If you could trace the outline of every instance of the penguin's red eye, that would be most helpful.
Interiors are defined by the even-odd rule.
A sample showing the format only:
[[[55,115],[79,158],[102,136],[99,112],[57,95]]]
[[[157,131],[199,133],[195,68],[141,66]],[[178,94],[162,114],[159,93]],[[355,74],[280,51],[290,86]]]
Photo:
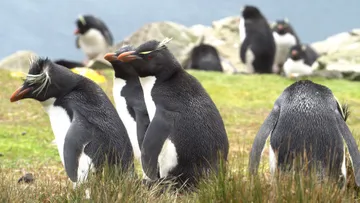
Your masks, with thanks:
[[[149,55],[147,58],[149,60],[153,59],[151,58],[153,57]]]

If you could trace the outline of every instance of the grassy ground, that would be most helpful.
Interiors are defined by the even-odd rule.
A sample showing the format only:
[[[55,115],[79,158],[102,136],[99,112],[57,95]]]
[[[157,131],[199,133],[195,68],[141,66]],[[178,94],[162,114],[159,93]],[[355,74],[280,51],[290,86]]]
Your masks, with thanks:
[[[272,182],[268,177],[267,163],[268,151],[264,151],[263,161],[265,169],[258,178],[252,181],[243,174],[247,167],[248,155],[254,138],[259,128],[271,109],[274,102],[284,89],[294,81],[271,75],[229,75],[191,71],[200,81],[207,90],[217,105],[223,117],[230,141],[229,166],[230,172],[226,175],[217,177],[203,183],[198,193],[178,195],[174,194],[169,194],[158,196],[154,194],[154,190],[147,190],[137,181],[124,177],[98,181],[94,180],[91,186],[93,192],[91,197],[97,202],[147,202],[151,201],[164,202],[283,202],[315,202],[319,201],[332,202],[352,201],[356,193],[351,184],[344,192],[329,184],[315,184],[310,177],[305,178],[293,177]],[[66,201],[77,202],[81,201],[83,190],[73,191],[70,186],[60,161],[57,150],[50,142],[54,139],[48,118],[37,101],[25,100],[15,103],[10,103],[9,99],[12,92],[23,82],[19,79],[11,78],[9,72],[0,70],[0,134],[0,201],[23,202],[62,202]],[[351,115],[347,123],[354,132],[357,142],[360,138],[357,132],[360,127],[359,111],[360,107],[360,93],[358,89],[358,83],[338,80],[329,80],[314,78],[313,81],[328,86],[342,103],[346,101],[350,106]],[[34,184],[28,185],[18,185],[17,180],[24,171],[33,173],[36,179]],[[112,71],[106,71],[107,83],[101,85],[107,93],[111,99]],[[352,177],[348,177],[352,183]]]

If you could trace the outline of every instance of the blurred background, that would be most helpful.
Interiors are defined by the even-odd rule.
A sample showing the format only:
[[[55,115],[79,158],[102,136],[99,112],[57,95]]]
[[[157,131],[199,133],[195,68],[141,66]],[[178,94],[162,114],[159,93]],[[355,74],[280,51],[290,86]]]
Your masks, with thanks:
[[[210,0],[160,0],[144,1],[76,0],[13,0],[9,1],[1,1],[0,5],[1,21],[0,43],[1,45],[0,54],[2,58],[19,50],[31,50],[42,56],[48,56],[52,58],[60,57],[70,59],[82,60],[84,54],[75,48],[74,38],[75,20],[79,14],[92,14],[97,16],[105,22],[113,34],[116,43],[134,32],[146,23],[157,21],[171,21],[188,26],[196,24],[211,25],[212,21],[229,16],[240,15],[240,8],[245,4],[251,4],[259,7],[269,21],[287,17],[295,28],[302,41],[309,43],[322,40],[331,35],[341,32],[350,30],[360,25],[360,0],[330,0],[304,0],[299,1],[289,0],[279,0],[275,1],[263,0],[242,1],[238,0],[224,0],[220,1]]]

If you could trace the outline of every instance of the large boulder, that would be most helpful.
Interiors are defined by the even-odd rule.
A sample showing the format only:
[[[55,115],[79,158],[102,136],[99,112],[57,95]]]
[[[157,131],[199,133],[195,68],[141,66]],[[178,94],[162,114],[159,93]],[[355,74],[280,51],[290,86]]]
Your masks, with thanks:
[[[27,73],[29,69],[29,67],[31,60],[37,57],[38,55],[35,53],[31,51],[27,50],[22,50],[24,51],[18,51],[6,57],[0,61],[0,69],[3,69],[13,71],[18,71]]]
[[[187,54],[190,52],[193,47],[200,43],[200,37],[191,32],[190,29],[182,25],[172,22],[164,21],[166,22],[157,22],[146,24],[129,36],[119,43],[116,44],[110,51],[114,51],[118,49],[124,45],[138,46],[146,41],[153,40],[153,39],[161,41],[166,38],[172,38],[171,42],[167,45],[169,49],[174,55],[182,65],[186,59]]]
[[[359,80],[360,70],[360,29],[354,29],[354,30],[347,32],[340,33],[329,37],[323,41],[313,43],[312,47],[321,55],[317,61],[319,62],[320,66],[316,68],[331,71],[337,71],[342,73],[343,77],[350,80]]]

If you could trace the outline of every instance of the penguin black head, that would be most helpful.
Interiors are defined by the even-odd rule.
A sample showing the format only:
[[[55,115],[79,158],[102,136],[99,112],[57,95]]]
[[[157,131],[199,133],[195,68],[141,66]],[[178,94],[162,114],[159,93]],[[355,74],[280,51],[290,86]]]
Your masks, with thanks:
[[[91,15],[81,15],[77,18],[76,22],[77,28],[74,32],[74,34],[81,34],[81,35],[86,33],[86,32],[92,28],[97,29],[99,29],[98,25],[101,23],[97,22],[100,20]]]
[[[305,54],[306,46],[298,44],[299,45],[295,45],[290,48],[289,54],[289,58],[290,58],[295,61],[303,59],[306,57]]]
[[[263,16],[259,9],[257,7],[249,5],[245,5],[242,10],[242,15],[244,19],[254,19],[263,18]]]
[[[173,55],[168,49],[165,44],[172,40],[167,38],[161,42],[154,40],[148,41],[144,43],[137,47],[135,51],[130,51],[122,53],[116,58],[123,62],[130,63],[134,68],[140,77],[166,75],[167,73],[171,73],[175,70],[181,68],[180,64],[177,61]]]
[[[289,19],[286,19],[282,20],[278,20],[274,23],[273,27],[273,31],[277,32],[278,34],[283,35],[287,33],[291,33],[292,31],[291,26],[288,20]]]
[[[10,101],[13,102],[23,99],[30,98],[37,100],[41,102],[53,97],[57,98],[65,94],[71,90],[75,86],[77,81],[73,80],[78,76],[74,73],[73,73],[67,68],[56,64],[47,58],[39,58],[31,63],[29,71],[24,81],[23,85],[16,90],[11,96]]]
[[[105,54],[104,59],[105,59],[111,63],[114,70],[115,76],[117,78],[122,78],[124,79],[130,75],[133,76],[138,76],[136,72],[130,64],[128,63],[123,62],[117,59],[118,56],[123,53],[133,51],[135,50],[135,48],[129,45],[127,45],[120,48],[120,49],[113,53],[109,53]]]

